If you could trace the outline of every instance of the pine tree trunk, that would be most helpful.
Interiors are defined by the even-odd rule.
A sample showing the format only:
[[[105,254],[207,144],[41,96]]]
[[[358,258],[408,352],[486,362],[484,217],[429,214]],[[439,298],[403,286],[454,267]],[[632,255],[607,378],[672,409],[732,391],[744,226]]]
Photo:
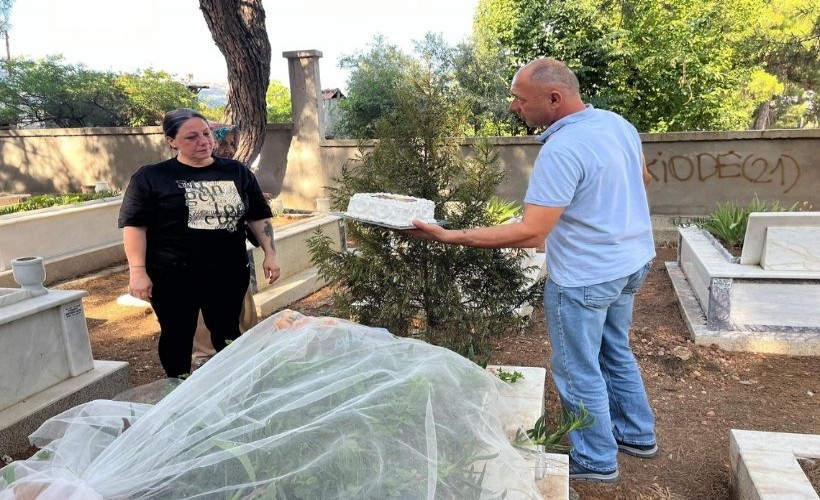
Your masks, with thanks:
[[[771,113],[771,101],[766,101],[758,107],[756,115],[755,122],[753,126],[753,130],[763,130],[767,129],[770,123]]]
[[[227,66],[229,90],[228,95],[227,112],[230,122],[238,126],[241,131],[237,152],[234,157],[249,166],[255,160],[264,143],[267,117],[265,96],[269,82],[270,74],[271,49],[265,26],[265,12],[262,5],[262,0],[200,0],[200,6],[209,29],[216,44],[224,56]]]

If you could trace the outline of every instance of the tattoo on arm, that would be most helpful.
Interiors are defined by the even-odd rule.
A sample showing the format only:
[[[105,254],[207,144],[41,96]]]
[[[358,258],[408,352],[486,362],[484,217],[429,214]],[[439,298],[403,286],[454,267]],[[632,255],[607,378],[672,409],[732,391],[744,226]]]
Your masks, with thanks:
[[[272,225],[269,221],[265,221],[263,229],[263,233],[269,236],[271,249],[274,252],[276,252],[274,241],[274,233]]]

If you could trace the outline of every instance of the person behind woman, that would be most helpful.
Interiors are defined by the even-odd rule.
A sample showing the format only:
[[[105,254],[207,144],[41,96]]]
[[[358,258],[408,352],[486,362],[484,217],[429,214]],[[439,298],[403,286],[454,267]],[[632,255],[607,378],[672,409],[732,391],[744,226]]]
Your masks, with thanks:
[[[161,123],[166,141],[177,153],[174,158],[142,167],[132,176],[125,192],[118,223],[123,230],[124,246],[130,269],[129,292],[135,297],[151,302],[161,328],[158,351],[161,364],[169,377],[178,377],[191,371],[191,354],[198,313],[200,309],[217,352],[239,336],[239,318],[243,297],[249,285],[249,273],[244,230],[246,222],[264,250],[263,271],[271,283],[279,278],[280,270],[273,242],[272,213],[253,174],[240,161],[212,156],[214,144],[210,126],[204,116],[194,110],[182,108],[167,112]]]
[[[212,124],[211,126],[215,144],[214,155],[219,157],[228,158],[233,158],[236,153],[240,136],[240,131],[238,127],[234,125]],[[263,195],[268,202],[274,197],[269,193],[263,191]]]
[[[213,155],[224,158],[232,158],[236,153],[239,137],[239,129],[234,125],[215,124],[211,123],[212,134],[215,144]],[[193,344],[192,361],[194,370],[200,367],[217,353],[212,344],[210,331],[205,326],[201,312],[199,313]],[[250,285],[244,296],[240,316],[240,332],[244,333],[258,322],[258,318],[253,297],[253,287]]]
[[[236,154],[239,138],[239,128],[233,125],[218,125],[212,125],[212,133],[215,143],[214,155],[223,158],[232,158]]]

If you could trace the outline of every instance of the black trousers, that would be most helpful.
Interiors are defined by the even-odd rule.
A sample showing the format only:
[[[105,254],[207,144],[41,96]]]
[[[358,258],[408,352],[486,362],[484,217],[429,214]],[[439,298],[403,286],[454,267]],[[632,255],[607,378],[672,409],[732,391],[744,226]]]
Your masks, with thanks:
[[[151,302],[161,328],[158,351],[161,364],[169,378],[191,373],[191,356],[198,315],[201,309],[205,324],[211,333],[211,340],[216,350],[220,351],[227,345],[226,341],[235,339],[240,335],[239,322],[243,298],[249,284],[249,267],[245,266],[228,269],[196,270],[189,268],[167,268],[160,271],[149,271],[153,286]]]

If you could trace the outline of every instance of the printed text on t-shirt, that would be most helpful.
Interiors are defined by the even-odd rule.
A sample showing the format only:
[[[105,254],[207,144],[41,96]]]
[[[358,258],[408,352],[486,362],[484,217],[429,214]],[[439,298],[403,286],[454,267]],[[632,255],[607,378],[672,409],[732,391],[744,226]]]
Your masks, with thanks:
[[[233,181],[191,181],[177,180],[177,185],[185,190],[185,198],[188,209],[188,227],[194,229],[205,229],[209,230],[225,229],[232,233],[237,230],[239,221],[245,212],[245,207]]]

